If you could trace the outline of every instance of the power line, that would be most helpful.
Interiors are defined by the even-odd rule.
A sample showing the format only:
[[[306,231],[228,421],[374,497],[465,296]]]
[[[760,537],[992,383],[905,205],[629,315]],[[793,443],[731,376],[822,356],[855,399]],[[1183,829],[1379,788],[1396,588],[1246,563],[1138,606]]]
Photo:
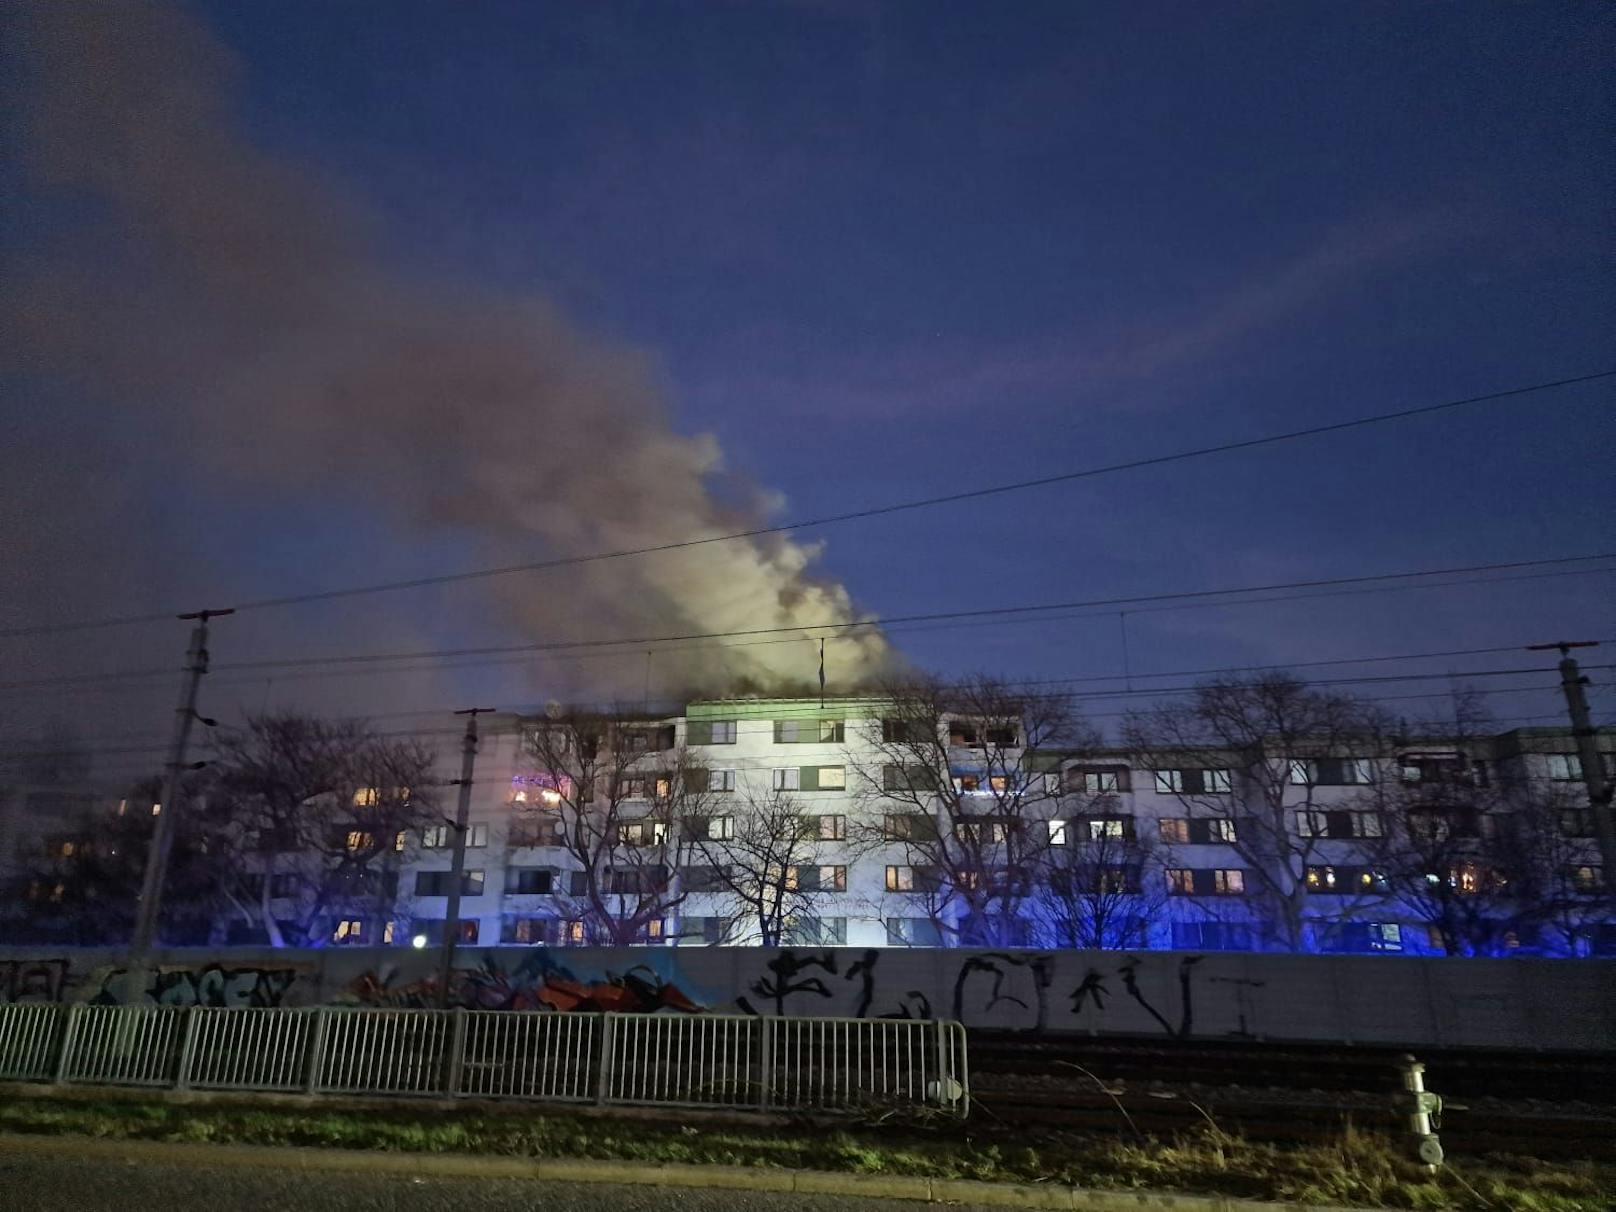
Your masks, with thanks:
[[[519,661],[550,653],[631,646],[638,651],[648,644],[670,645],[655,651],[666,652],[764,645],[817,639],[823,631],[879,627],[894,631],[920,629],[904,625],[953,619],[952,626],[981,625],[962,621],[992,619],[996,625],[1030,621],[1028,616],[1052,612],[1124,605],[1134,608],[1152,603],[1173,602],[1172,609],[1194,606],[1238,606],[1252,603],[1236,600],[1224,602],[1207,600],[1287,589],[1356,585],[1377,581],[1402,580],[1616,559],[1616,552],[1590,555],[1283,583],[1279,584],[947,612],[936,612],[846,623],[735,630],[660,637],[638,637],[372,654],[336,654],[332,656],[221,663],[214,667],[222,671],[274,671],[324,665],[366,665],[410,661],[452,661],[467,657],[495,657]],[[0,682],[0,691],[82,685],[173,676],[172,668],[154,668]],[[1335,594],[1423,588],[1418,585],[1390,585],[1368,590],[1325,589],[1295,597],[1323,597]],[[692,644],[687,641],[788,634],[788,639],[755,639],[733,644]],[[1529,574],[1527,578],[1616,572],[1616,567]],[[1526,578],[1488,576],[1442,584],[1488,583]],[[584,651],[568,656],[572,660],[624,654]],[[217,685],[247,685],[259,679],[218,679]],[[422,672],[429,665],[367,672]],[[473,667],[484,662],[464,661],[448,669]],[[1271,665],[1236,668],[1277,668],[1289,666]],[[1284,599],[1263,597],[1254,603]],[[1467,655],[1461,652],[1435,655]]]
[[[1396,421],[1616,377],[1616,368],[1474,396],[1236,441],[969,490],[774,525],[673,542],[357,586],[241,602],[234,607],[237,613],[451,584],[679,550],[909,512],[1150,467]],[[174,612],[154,613],[0,629],[0,638],[95,629],[172,620]]]
[[[1196,685],[1085,691],[1068,696],[1063,693],[1015,694],[1018,687],[1064,685],[1092,680],[1086,677],[1007,682],[1005,691],[1017,699],[1036,701],[1071,697],[1078,700],[1144,698],[1195,693],[1201,688]],[[1304,683],[1307,688],[1330,686],[1375,685],[1484,677],[1539,675],[1549,672],[1539,667],[1451,672],[1318,679]],[[17,760],[70,756],[104,756],[161,753],[165,747],[157,744],[80,748],[49,751],[0,752],[0,759]],[[759,701],[735,700],[732,708],[726,708],[723,718],[739,722],[772,720],[777,713],[767,698]],[[426,729],[414,728],[374,732],[369,735],[384,738],[459,737],[459,728]],[[1444,692],[1372,696],[1361,696],[1367,703],[1384,703],[1446,697]],[[1554,686],[1504,687],[1484,692],[1489,695],[1553,692]],[[614,704],[575,704],[573,709],[588,713],[613,711]],[[1129,713],[1083,713],[1083,718],[1121,718]],[[438,711],[393,713],[397,716],[432,714],[448,716],[452,712],[447,708]],[[1606,671],[1616,668],[1616,663],[1584,666],[1588,670]],[[520,709],[502,709],[499,713],[522,717],[533,713]],[[1559,713],[1543,716],[1502,717],[1508,719],[1559,719]],[[725,760],[725,766],[766,760],[755,758]],[[1265,665],[1204,672],[1272,669]],[[683,711],[648,713],[654,717],[683,714]],[[883,696],[876,694],[865,696],[843,696],[877,701]],[[1514,647],[1503,650],[1477,650],[1490,652],[1518,650]],[[384,717],[353,716],[359,720]],[[770,729],[759,729],[759,736]]]
[[[1061,610],[1213,598],[1238,594],[1483,572],[1616,558],[1616,552],[1590,555],[1361,576],[1316,579],[1265,585],[966,610],[897,615],[882,619],[838,623],[752,628],[658,636],[646,636],[410,652],[386,654],[361,654],[218,664],[220,670],[273,669],[332,664],[362,664],[383,661],[512,654],[522,652],[555,651],[798,633],[804,637],[905,623],[1025,615]]]

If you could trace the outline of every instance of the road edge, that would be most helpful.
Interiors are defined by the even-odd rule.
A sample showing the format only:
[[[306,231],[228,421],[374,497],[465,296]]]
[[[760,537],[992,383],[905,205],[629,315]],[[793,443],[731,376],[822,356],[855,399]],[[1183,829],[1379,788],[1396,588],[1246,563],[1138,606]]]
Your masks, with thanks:
[[[113,1139],[80,1136],[0,1133],[0,1155],[70,1154],[76,1158],[221,1167],[293,1169],[407,1176],[421,1178],[477,1178],[739,1190],[783,1194],[797,1193],[1077,1212],[1367,1212],[1337,1205],[1298,1204],[1139,1190],[1109,1191],[1050,1185],[996,1183],[922,1177],[671,1163],[633,1163],[587,1159],[539,1159],[473,1154],[415,1153],[349,1149]]]

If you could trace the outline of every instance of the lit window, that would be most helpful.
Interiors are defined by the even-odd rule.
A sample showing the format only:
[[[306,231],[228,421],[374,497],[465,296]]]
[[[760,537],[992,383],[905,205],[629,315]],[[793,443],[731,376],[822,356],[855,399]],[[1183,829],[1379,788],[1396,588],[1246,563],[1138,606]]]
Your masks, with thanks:
[[[1010,781],[1007,775],[995,775],[990,777],[989,782],[990,791],[997,793],[1004,793],[1010,789]]]
[[[446,824],[424,828],[422,832],[422,848],[427,849],[440,849],[449,848],[452,844],[452,827]]]
[[[1217,869],[1214,873],[1214,886],[1217,893],[1222,894],[1240,894],[1244,892],[1243,879],[1243,871],[1239,869]]]
[[[561,802],[562,796],[560,791],[553,789],[543,789],[540,793],[540,798],[543,803],[547,805],[553,806]]]
[[[162,808],[161,803],[153,803],[151,806],[151,815],[155,817],[161,814]]]
[[[1047,822],[1049,834],[1049,843],[1053,846],[1063,846],[1067,844],[1067,821],[1058,819],[1052,819]]]
[[[467,828],[466,846],[471,848],[486,847],[488,839],[488,825],[484,823],[469,824]]]
[[[1166,876],[1170,894],[1175,895],[1193,895],[1195,891],[1193,869],[1167,869]]]
[[[1094,818],[1087,821],[1090,840],[1121,839],[1126,836],[1125,823],[1121,818]]]
[[[395,923],[391,921],[384,924],[383,931],[383,941],[384,945],[392,945],[395,939]]]
[[[338,922],[333,933],[333,941],[339,943],[360,941],[363,929],[363,922],[359,919],[344,919]]]
[[[885,886],[888,891],[899,892],[914,891],[914,868],[909,866],[887,866],[885,870]]]
[[[1187,844],[1189,840],[1188,820],[1184,818],[1163,818],[1158,821],[1160,838],[1163,842]]]
[[[395,836],[393,849],[397,852],[403,852],[407,842],[407,831],[398,831]]]
[[[980,776],[975,774],[960,774],[953,779],[953,783],[956,790],[962,793],[973,794],[979,791],[981,783]]]
[[[513,793],[512,801],[516,803],[525,803],[529,800],[526,790],[518,790]]]
[[[117,811],[117,815],[121,816],[125,815],[127,808],[127,799],[123,800],[120,800]]]
[[[1554,780],[1565,781],[1582,779],[1582,763],[1579,755],[1551,754],[1546,759],[1548,777]]]
[[[585,941],[585,927],[582,921],[568,922],[566,933],[569,943],[580,944]]]
[[[375,806],[379,799],[378,789],[373,787],[357,789],[353,797],[353,804],[357,807],[368,807]]]

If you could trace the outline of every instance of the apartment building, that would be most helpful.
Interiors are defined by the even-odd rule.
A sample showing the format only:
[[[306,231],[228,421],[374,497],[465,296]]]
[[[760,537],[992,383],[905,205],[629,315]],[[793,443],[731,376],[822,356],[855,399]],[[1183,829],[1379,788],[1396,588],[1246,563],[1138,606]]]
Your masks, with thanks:
[[[1288,760],[1276,783],[1261,786],[1232,754],[1224,765],[1188,765],[1120,750],[1030,751],[1011,723],[945,718],[937,745],[913,747],[938,759],[922,786],[916,770],[895,764],[885,704],[870,699],[744,699],[689,702],[682,713],[634,720],[641,748],[614,819],[628,847],[656,851],[651,869],[666,909],[638,922],[632,942],[664,945],[744,945],[762,942],[755,895],[749,907],[722,875],[728,848],[761,804],[788,802],[801,832],[778,851],[790,864],[755,876],[791,902],[774,942],[844,946],[1062,945],[1063,935],[1047,906],[1081,878],[1090,914],[1108,913],[1115,934],[1095,933],[1091,941],[1140,948],[1340,951],[1425,954],[1482,949],[1454,944],[1446,901],[1499,913],[1510,905],[1492,870],[1517,793],[1563,792],[1553,818],[1559,887],[1574,919],[1558,941],[1500,920],[1490,952],[1608,953],[1616,940],[1599,896],[1604,880],[1571,739],[1564,730],[1521,730],[1462,743],[1406,742],[1395,752],[1326,754]],[[463,939],[483,943],[568,945],[602,941],[585,920],[583,864],[566,839],[568,810],[522,740],[535,721],[516,719],[494,752],[480,759],[461,904]],[[439,938],[452,835],[434,829],[404,867],[399,928],[430,941]],[[1392,836],[1434,791],[1433,844],[1413,856],[1393,854]],[[987,905],[1014,918],[984,933],[969,920],[984,903],[950,885],[1006,880],[1020,885]],[[696,815],[661,811],[675,769],[702,779]],[[616,878],[655,910],[643,863]],[[1272,919],[1277,899],[1299,918],[1299,933],[1287,938]],[[1110,864],[1067,859],[1110,846]],[[1016,850],[1012,835],[1030,831],[1039,841]],[[1401,895],[1396,883],[1426,883],[1419,895]],[[1616,733],[1599,738],[1611,765]],[[948,837],[968,839],[951,852]]]
[[[569,725],[542,714],[487,719],[470,796],[459,909],[460,940],[475,945],[725,945],[1113,947],[1143,949],[1340,951],[1391,954],[1616,954],[1616,930],[1574,746],[1566,730],[1520,730],[1457,742],[1437,738],[1268,758],[1259,770],[1241,755],[1048,746],[1024,720],[939,711],[919,728],[881,700],[735,698],[690,702],[676,712],[615,713],[589,741],[591,763],[575,771],[542,759],[537,737]],[[333,897],[304,945],[437,945],[444,936],[452,875],[458,746],[444,749],[436,817],[382,846],[362,902]],[[14,795],[5,847],[11,856],[75,844],[90,806],[24,829]],[[265,843],[226,857],[261,884],[273,913],[294,917],[287,857]],[[192,942],[262,944],[265,934],[248,907]],[[1616,767],[1616,729],[1598,737],[1607,766]],[[757,829],[768,813],[777,837]]]

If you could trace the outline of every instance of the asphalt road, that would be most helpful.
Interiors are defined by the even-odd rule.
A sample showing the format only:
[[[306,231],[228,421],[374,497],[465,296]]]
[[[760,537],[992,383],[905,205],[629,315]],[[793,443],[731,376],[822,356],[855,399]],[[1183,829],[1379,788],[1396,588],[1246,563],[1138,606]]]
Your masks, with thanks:
[[[452,1179],[239,1167],[217,1167],[80,1159],[66,1153],[30,1155],[0,1153],[0,1207],[12,1212],[164,1212],[176,1209],[205,1209],[209,1212],[272,1212],[283,1209],[305,1212],[500,1212],[519,1209],[528,1212],[646,1212],[672,1208],[692,1212],[916,1212],[931,1205],[900,1201],[782,1193],[757,1193],[599,1184],[565,1184],[523,1179]]]

